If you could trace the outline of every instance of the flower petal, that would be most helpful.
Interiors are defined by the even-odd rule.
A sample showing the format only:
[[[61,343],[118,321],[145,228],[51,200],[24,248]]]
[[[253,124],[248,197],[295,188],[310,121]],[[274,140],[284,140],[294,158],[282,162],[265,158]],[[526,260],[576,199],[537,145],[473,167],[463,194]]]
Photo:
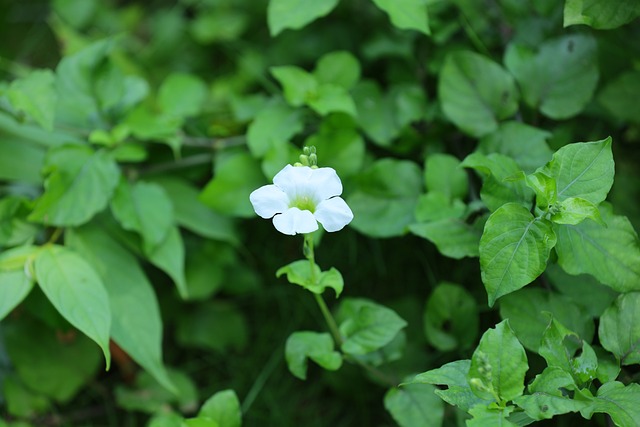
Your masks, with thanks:
[[[324,168],[313,169],[308,180],[308,188],[314,191],[315,196],[313,197],[318,203],[322,201],[341,194],[343,189],[341,181],[336,172],[333,168],[323,167]]]
[[[350,208],[342,198],[336,197],[322,201],[319,205],[318,205],[314,214],[316,220],[321,223],[324,229],[328,232],[334,232],[340,230],[350,223],[353,218],[353,214]]]
[[[301,210],[296,207],[293,207],[280,214],[273,217],[273,224],[277,230],[284,234],[291,235],[309,233],[317,230],[318,226],[317,222],[313,214],[309,211]]]
[[[307,195],[308,191],[306,189],[308,185],[309,176],[310,176],[313,170],[309,167],[302,166],[300,167],[295,167],[287,164],[283,169],[274,176],[273,183],[284,192],[288,195],[290,200],[296,199],[300,195]]]
[[[272,217],[277,214],[285,211],[288,209],[289,199],[285,193],[281,189],[274,185],[266,185],[257,189],[250,194],[250,200],[256,213],[261,217],[267,219]]]

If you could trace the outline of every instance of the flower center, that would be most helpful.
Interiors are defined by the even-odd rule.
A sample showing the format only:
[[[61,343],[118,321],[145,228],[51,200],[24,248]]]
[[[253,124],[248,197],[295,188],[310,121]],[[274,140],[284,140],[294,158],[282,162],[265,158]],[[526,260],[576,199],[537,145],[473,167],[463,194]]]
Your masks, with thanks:
[[[289,207],[296,207],[301,210],[306,210],[312,213],[316,212],[315,211],[316,205],[314,201],[310,197],[306,196],[300,196],[291,201]]]

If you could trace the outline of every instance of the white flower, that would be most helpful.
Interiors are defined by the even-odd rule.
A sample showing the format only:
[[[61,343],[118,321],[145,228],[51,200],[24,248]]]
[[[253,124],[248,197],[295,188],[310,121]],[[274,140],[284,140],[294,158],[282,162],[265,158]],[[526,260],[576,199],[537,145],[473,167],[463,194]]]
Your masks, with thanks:
[[[306,166],[296,166],[286,165],[273,179],[273,184],[264,186],[252,192],[250,196],[250,200],[256,213],[264,219],[273,218],[273,223],[276,229],[282,233],[290,235],[310,233],[318,229],[318,221],[328,233],[338,231],[347,225],[353,218],[353,213],[344,200],[339,196],[342,192],[342,184],[335,170],[329,167],[313,168]]]

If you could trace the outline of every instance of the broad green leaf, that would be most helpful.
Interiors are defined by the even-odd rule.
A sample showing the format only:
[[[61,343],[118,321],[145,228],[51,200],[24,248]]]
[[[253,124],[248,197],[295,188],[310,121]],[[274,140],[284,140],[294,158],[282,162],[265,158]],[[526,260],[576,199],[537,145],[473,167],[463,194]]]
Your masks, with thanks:
[[[451,258],[460,259],[466,257],[475,257],[479,256],[479,245],[482,232],[482,223],[479,223],[480,227],[468,224],[460,219],[453,218],[424,223],[411,224],[409,228],[411,232],[432,242],[438,249],[441,254]]]
[[[35,70],[23,78],[13,81],[8,91],[8,96],[11,103],[16,109],[23,111],[35,120],[44,130],[52,131],[56,109],[57,96],[54,85],[55,77],[53,73],[49,70]]]
[[[26,387],[17,377],[12,375],[4,377],[2,383],[2,390],[4,401],[4,406],[9,415],[22,418],[34,418],[51,410],[51,403],[50,399],[43,395],[35,392]],[[13,423],[10,425],[0,421],[0,427],[20,427]],[[28,424],[22,427],[30,427]]]
[[[198,417],[196,418],[192,418],[186,419],[182,422],[181,427],[218,427],[221,425],[216,422],[208,417]]]
[[[514,403],[525,410],[530,417],[536,420],[550,419],[556,415],[580,411],[588,406],[588,402],[585,401],[575,400],[563,395],[562,389],[571,390],[576,387],[573,379],[570,374],[557,367],[546,367],[542,374],[537,375],[535,379],[528,387],[530,394],[521,396],[515,399]]]
[[[438,91],[444,113],[455,125],[468,134],[475,137],[481,137],[497,130],[499,121],[511,116],[518,110],[518,94],[513,77],[500,66],[486,57],[470,51],[458,51],[451,53],[446,57],[441,69],[438,87]]]
[[[130,129],[132,135],[141,140],[153,142],[160,142],[168,145],[174,151],[174,155],[178,156],[181,144],[181,140],[179,134],[180,129],[183,124],[183,118],[178,116],[165,113],[159,113],[153,110],[147,104],[141,104],[128,113],[123,123]]]
[[[168,369],[169,379],[175,385],[177,392],[170,392],[150,375],[146,372],[142,372],[136,375],[134,387],[117,386],[115,390],[116,403],[122,408],[126,410],[131,410],[140,411],[151,414],[157,413],[165,410],[170,407],[175,405],[177,410],[184,412],[195,413],[198,407],[198,390],[193,380],[183,372],[175,369]]]
[[[256,157],[263,157],[275,146],[283,145],[295,135],[303,130],[303,125],[301,111],[290,107],[279,100],[274,100],[258,113],[256,117],[249,126],[247,132],[247,143],[250,151]]]
[[[529,174],[533,172],[542,165],[546,164],[551,159],[553,152],[545,141],[551,137],[551,133],[542,129],[536,128],[517,121],[508,121],[501,124],[496,131],[481,138],[477,151],[483,154],[487,155],[495,152],[512,158],[525,173]]]
[[[226,215],[246,218],[256,216],[249,200],[249,194],[260,186],[264,184],[265,180],[260,170],[260,166],[250,154],[245,152],[234,152],[224,156],[218,156],[215,163],[214,177],[206,186],[200,195],[200,200],[206,205],[218,212]]]
[[[248,14],[244,11],[237,8],[229,7],[202,8],[190,25],[190,31],[194,39],[201,44],[210,44],[216,42],[231,42],[240,38],[247,29],[250,19]]]
[[[602,385],[598,390],[597,395],[590,406],[581,412],[584,418],[590,419],[594,412],[610,414],[609,415],[616,426],[623,427],[640,425],[640,407],[638,404],[640,397],[640,384],[634,383],[625,386],[622,382],[614,381]]]
[[[468,411],[472,407],[478,405],[486,405],[492,402],[494,399],[485,400],[480,398],[472,391],[467,379],[468,374],[471,362],[470,360],[458,360],[444,365],[440,368],[431,370],[417,375],[410,383],[418,383],[440,385],[446,385],[448,389],[437,389],[433,392],[448,403],[458,407],[464,411]]]
[[[466,422],[466,427],[486,427],[490,426],[511,427],[516,427],[516,424],[514,424],[507,419],[509,415],[514,409],[511,405],[504,408],[491,407],[482,405],[477,405],[469,410],[469,413],[474,417]]]
[[[108,294],[112,319],[110,333],[114,341],[130,356],[168,390],[174,390],[162,361],[162,321],[156,296],[152,286],[133,256],[97,225],[87,225],[68,231],[65,237],[67,245],[78,253],[82,254],[100,276]]]
[[[334,350],[334,343],[333,339],[329,333],[320,333],[309,331],[302,331],[291,334],[287,340],[285,348],[285,356],[289,370],[293,375],[302,380],[306,380],[307,372],[307,359],[311,359],[325,369],[333,371],[338,370],[342,364],[342,355],[338,352]]]
[[[89,24],[98,10],[98,0],[91,0],[78,4],[71,0],[54,0],[52,3],[52,7],[56,14],[75,29],[81,30]]]
[[[546,116],[555,119],[565,119],[579,114],[591,99],[596,87],[599,75],[597,61],[597,47],[595,39],[591,36],[586,34],[571,34],[542,43],[538,51],[534,51],[524,45],[510,44],[507,48],[505,55],[505,64],[514,76],[520,86],[524,100],[530,106],[537,109]]]
[[[593,349],[597,355],[598,365],[596,372],[596,376],[601,383],[613,381],[618,377],[621,371],[619,358],[607,351],[603,347],[597,346],[593,346]]]
[[[183,427],[183,423],[184,419],[183,417],[173,412],[163,413],[165,412],[159,412],[152,417],[146,427]]]
[[[27,143],[20,137],[11,137],[5,132],[7,121],[14,125],[14,120],[0,111],[0,133],[2,133],[2,142],[0,145],[0,179],[12,181],[19,181],[39,186],[42,185],[42,180],[41,171],[44,164],[46,149],[45,147]],[[19,128],[33,130],[26,124],[22,124]],[[41,136],[44,140],[48,140],[46,134]]]
[[[242,422],[241,419],[242,414],[239,401],[235,391],[229,389],[217,392],[205,401],[198,413],[198,417],[207,417],[213,420],[222,427],[241,427]]]
[[[98,344],[104,352],[107,370],[110,365],[109,340],[112,318],[109,303],[109,297],[101,279],[95,270],[83,257],[64,247],[53,245],[44,248],[40,251],[34,263],[37,282],[48,299],[64,318]]]
[[[428,157],[425,163],[425,170],[424,177],[427,191],[439,192],[445,195],[449,198],[466,198],[468,190],[468,176],[464,169],[461,168],[461,163],[456,157],[446,154],[436,153]]]
[[[241,351],[246,348],[249,338],[249,328],[246,317],[234,304],[215,301],[201,304],[181,314],[177,321],[175,335],[179,346],[202,349],[218,352],[223,354],[231,351]]]
[[[498,400],[505,402],[510,401],[521,395],[524,389],[524,380],[525,374],[529,367],[524,347],[520,343],[511,329],[507,320],[504,320],[491,329],[487,330],[483,335],[478,346],[473,354],[467,378],[473,392],[479,397],[486,400]]]
[[[208,89],[204,81],[195,75],[184,73],[172,73],[161,84],[158,91],[158,102],[160,107],[163,112],[174,116],[183,117],[193,116],[200,113],[207,95]]]
[[[598,101],[615,119],[633,122],[640,125],[640,113],[637,108],[637,100],[640,93],[640,71],[629,71],[608,82],[597,97]]]
[[[178,227],[175,226],[170,228],[164,240],[152,249],[145,253],[151,263],[165,272],[169,275],[176,285],[180,296],[184,299],[188,298],[188,290],[186,284],[184,269],[185,259],[185,250],[182,236]]]
[[[103,151],[94,152],[86,146],[74,146],[70,145],[52,149],[48,154],[46,159],[45,170],[48,176],[45,182],[45,192],[36,202],[34,209],[28,219],[35,222],[58,226],[77,226],[89,221],[94,215],[105,208],[118,182],[120,175],[118,168],[114,161]]]
[[[588,383],[596,377],[597,366],[598,362],[595,352],[587,342],[579,337],[576,333],[568,329],[554,318],[552,318],[542,337],[542,340],[538,352],[546,361],[549,367],[557,367],[570,374],[578,385],[582,385]],[[575,358],[575,353],[580,349],[580,355]]]
[[[290,106],[299,107],[305,104],[314,97],[317,96],[319,83],[312,74],[296,66],[279,66],[270,68],[270,72],[283,88],[285,98]]]
[[[509,324],[522,344],[531,351],[537,352],[543,335],[549,324],[549,317],[544,313],[550,313],[565,325],[577,333],[580,337],[588,342],[592,340],[594,333],[594,325],[591,316],[571,299],[557,294],[539,289],[526,288],[500,298],[500,314],[503,319],[509,319]]]
[[[0,252],[0,320],[6,317],[17,305],[21,303],[31,290],[33,286],[33,279],[30,275],[32,270],[32,263],[40,249],[34,246],[21,246]]]
[[[525,179],[526,185],[534,191],[536,195],[536,207],[546,211],[550,206],[555,204],[557,200],[557,184],[555,179],[540,171],[527,175]]]
[[[344,113],[353,117],[357,116],[356,104],[351,96],[345,88],[335,84],[328,83],[319,86],[315,94],[307,100],[308,106],[320,115],[325,116],[331,113]]]
[[[226,284],[230,284],[233,288],[237,283],[229,283],[229,270],[237,266],[243,268],[244,266],[237,262],[236,255],[232,246],[224,243],[207,239],[190,245],[188,251],[191,255],[185,259],[185,276],[187,284],[189,300],[196,301],[209,299],[212,296]]]
[[[341,178],[345,178],[359,172],[363,165],[365,154],[365,142],[363,138],[355,128],[350,117],[338,114],[333,114],[326,117],[322,123],[319,132],[306,139],[304,145],[307,146],[315,146],[320,157],[321,165],[331,167],[335,169]]]
[[[479,321],[477,303],[469,293],[462,287],[456,284],[445,282],[438,285],[432,293],[427,302],[424,313],[424,320],[425,334],[428,342],[440,351],[444,352],[456,349],[463,350],[472,346],[476,339],[478,333]]]
[[[436,191],[432,191],[419,196],[415,211],[415,219],[419,222],[429,222],[453,219],[460,219],[464,217],[467,212],[467,205],[458,198],[453,199],[441,192]]]
[[[115,217],[124,229],[137,232],[142,238],[146,252],[151,252],[161,243],[165,240],[174,221],[173,206],[171,201],[164,190],[158,184],[141,181],[130,183],[122,179],[117,187],[111,203],[111,209]]]
[[[340,295],[344,286],[344,282],[342,276],[339,271],[332,267],[330,270],[322,272],[317,264],[313,264],[313,272],[309,260],[298,260],[281,268],[276,272],[276,276],[279,277],[286,273],[287,279],[290,283],[299,285],[313,293],[320,295],[324,292],[326,288],[332,288],[336,294],[337,299]]]
[[[569,198],[576,197],[584,199],[596,205],[604,201],[613,184],[614,174],[614,164],[611,146],[611,136],[603,140],[592,142],[569,144],[559,149],[553,156],[551,161],[541,171],[556,179],[558,200],[562,201]]]
[[[324,55],[319,59],[313,72],[313,74],[317,81],[322,84],[327,83],[338,85],[348,90],[352,88],[359,80],[361,72],[361,67],[356,57],[348,51],[335,51]]]
[[[463,160],[462,167],[472,168],[479,172],[483,178],[483,183],[480,195],[481,199],[490,210],[494,211],[507,203],[514,202],[526,207],[530,207],[533,199],[533,192],[526,184],[525,179],[517,179],[522,175],[522,171],[514,160],[501,154],[494,153],[486,156],[479,153],[472,153]]]
[[[422,191],[422,178],[420,169],[414,162],[391,159],[380,159],[360,174],[357,189],[346,199],[354,214],[354,219],[351,225],[359,231],[371,237],[390,237],[404,234],[409,224],[413,222],[415,208],[418,196]]]
[[[606,227],[592,221],[586,221],[574,226],[568,225],[554,226],[558,239],[556,250],[558,257],[558,264],[569,274],[576,274],[587,273],[598,279],[602,284],[606,285],[619,292],[627,292],[640,289],[640,247],[637,234],[626,217],[613,215],[610,205],[604,204],[599,207],[602,220],[608,225]]]
[[[35,238],[38,228],[33,224],[26,222],[26,216],[28,212],[28,206],[29,202],[25,198],[14,196],[8,196],[0,199],[0,247],[10,247],[23,245],[31,241]]]
[[[342,351],[348,354],[357,355],[363,355],[378,350],[393,340],[396,335],[408,324],[392,310],[369,300],[351,298],[343,299],[336,316],[337,320],[340,324],[339,328],[344,340],[342,346]]]
[[[267,9],[267,19],[270,33],[273,38],[285,29],[300,29],[313,21],[330,13],[337,5],[340,0],[316,0],[311,3],[304,0],[270,0]]]
[[[626,294],[620,295],[613,304],[609,306],[602,315],[600,319],[598,334],[602,346],[619,358],[622,365],[640,364],[640,322],[638,322],[637,317],[640,312],[640,292],[632,292]]]
[[[401,29],[411,29],[419,31],[427,35],[430,35],[427,7],[427,0],[373,0],[377,7],[386,12],[389,16],[393,25]]]
[[[632,21],[640,15],[640,4],[634,0],[566,0],[564,8],[564,27],[574,25],[585,24],[597,29],[613,29],[628,23]]]
[[[434,392],[436,389],[433,385],[415,383],[405,385],[400,388],[394,388],[390,389],[385,393],[384,400],[385,409],[389,412],[400,427],[429,426],[440,426],[444,415],[444,406],[442,401]]]
[[[85,387],[98,372],[101,364],[101,355],[99,350],[91,340],[81,334],[71,335],[71,339],[62,340],[56,332],[31,316],[24,316],[17,321],[4,320],[2,324],[4,345],[6,349],[6,353],[20,379],[28,389],[50,398],[60,403],[68,403],[79,391]]]
[[[586,219],[590,219],[602,225],[606,226],[601,217],[598,209],[596,205],[589,201],[581,198],[571,197],[564,200],[557,205],[558,212],[551,215],[551,221],[557,224],[577,225]]]
[[[492,213],[485,225],[485,229],[480,241],[480,262],[482,279],[488,294],[489,305],[492,307],[497,298],[520,289],[533,281],[545,270],[551,249],[556,245],[556,236],[549,221],[535,218],[526,208],[514,203],[508,203]]]
[[[570,298],[574,304],[578,304],[594,318],[599,317],[609,305],[613,302],[618,294],[608,287],[602,284],[592,276],[586,274],[578,275],[571,275],[567,273],[557,264],[550,264],[545,272],[545,274],[550,280],[554,287],[562,294]],[[580,329],[573,325],[565,319],[558,317],[563,323],[568,325],[572,329],[580,333]]]
[[[209,239],[220,240],[234,243],[237,241],[237,237],[234,223],[228,217],[218,214],[205,206],[198,198],[199,194],[198,189],[186,181],[178,178],[163,176],[153,180],[162,187],[168,196],[173,206],[174,214],[176,223],[192,232]]]

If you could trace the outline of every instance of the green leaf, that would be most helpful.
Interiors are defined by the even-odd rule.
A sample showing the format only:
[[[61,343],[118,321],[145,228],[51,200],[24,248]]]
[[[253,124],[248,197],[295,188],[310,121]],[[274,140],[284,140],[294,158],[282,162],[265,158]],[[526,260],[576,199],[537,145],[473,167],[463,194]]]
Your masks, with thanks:
[[[602,385],[598,391],[596,398],[592,401],[592,405],[588,408],[582,411],[583,417],[590,419],[594,412],[609,414],[616,426],[621,427],[640,425],[640,406],[637,404],[640,398],[640,384],[634,383],[625,386],[622,382],[613,381]]]
[[[414,383],[416,384],[408,384],[400,388],[394,388],[390,389],[385,393],[384,400],[385,409],[389,412],[400,427],[427,426],[440,426],[444,415],[444,406],[442,400],[433,392],[437,389],[433,385]]]
[[[319,86],[314,95],[307,100],[308,106],[321,116],[325,116],[331,113],[344,113],[353,117],[357,116],[356,104],[351,96],[344,87],[334,84],[327,83]]]
[[[389,16],[393,25],[401,29],[411,29],[419,31],[430,36],[430,32],[427,9],[427,2],[424,0],[373,0],[377,7],[386,12]]]
[[[363,138],[353,125],[353,121],[349,116],[338,114],[331,114],[324,119],[320,127],[319,132],[306,139],[304,143],[305,146],[315,146],[321,157],[322,166],[333,167],[341,178],[346,178],[360,171],[364,162],[365,152],[365,142]]]
[[[182,423],[180,427],[219,427],[219,424],[215,421],[207,417],[200,417],[196,418],[185,419]]]
[[[53,245],[44,248],[40,251],[35,261],[35,273],[38,284],[49,300],[66,320],[97,343],[103,351],[108,369],[110,365],[109,338],[111,325],[111,313],[109,303],[109,298],[102,281],[92,266],[78,254],[64,247]]]
[[[23,245],[31,241],[35,238],[38,228],[34,225],[27,222],[25,217],[28,209],[28,204],[27,200],[21,197],[13,196],[8,196],[0,199],[0,246],[10,247]]]
[[[549,317],[546,313],[550,313],[561,322],[577,333],[580,337],[588,342],[592,340],[594,333],[594,325],[591,317],[584,308],[580,307],[570,298],[540,289],[525,288],[501,298],[500,303],[500,316],[504,319],[509,319],[509,323],[521,343],[529,350],[537,352],[544,333],[549,324]]]
[[[467,420],[466,425],[468,427],[486,427],[490,426],[511,427],[516,427],[516,425],[509,421],[507,418],[514,408],[510,406],[503,408],[498,408],[480,405],[477,405],[469,410],[469,413],[474,417],[470,420]]]
[[[32,263],[37,255],[39,248],[32,246],[21,246],[0,252],[0,321],[14,309],[17,305],[21,303],[31,290],[33,286],[33,278],[29,276],[32,270]]]
[[[585,24],[597,29],[613,29],[628,23],[632,21],[640,15],[640,4],[633,0],[566,0],[564,8],[564,19],[563,23],[564,27],[574,25]]]
[[[597,363],[597,357],[594,351],[588,343],[580,338],[576,333],[569,330],[554,318],[552,318],[543,335],[541,343],[538,352],[546,361],[549,367],[557,367],[570,374],[578,385],[582,385],[588,383],[596,377]],[[576,350],[580,350],[580,356],[575,357]]]
[[[476,169],[483,177],[483,185],[480,194],[481,199],[490,210],[494,211],[505,204],[512,202],[518,203],[526,207],[530,207],[533,195],[531,190],[526,184],[525,179],[516,179],[523,174],[516,162],[512,159],[503,155],[495,153],[485,156],[478,153],[472,153],[464,159],[461,166]]]
[[[354,219],[351,225],[359,231],[371,237],[390,237],[404,234],[409,224],[413,222],[415,208],[418,196],[422,191],[422,175],[420,169],[414,162],[391,159],[380,159],[360,174],[358,189],[347,198],[347,202],[354,213]]]
[[[636,107],[638,94],[640,93],[640,71],[630,71],[622,74],[616,78],[607,82],[606,86],[602,89],[598,96],[598,101],[615,119],[619,120],[628,121],[640,124],[640,113]]]
[[[204,403],[198,413],[198,417],[207,417],[215,421],[218,425],[226,427],[241,427],[242,422],[241,417],[242,415],[239,401],[235,391],[230,389],[217,392]]]
[[[340,332],[344,339],[342,346],[342,351],[348,354],[357,355],[363,355],[378,350],[393,340],[394,337],[408,324],[392,310],[386,307],[365,299],[350,298],[342,300],[336,319],[340,324]]]
[[[249,126],[247,133],[247,144],[252,154],[257,157],[263,157],[274,147],[283,145],[303,129],[302,116],[300,110],[293,109],[279,100],[274,100],[258,113],[256,117]]]
[[[184,412],[195,413],[198,406],[198,391],[195,384],[192,379],[183,372],[173,369],[168,369],[169,377],[170,381],[176,386],[178,392],[174,393],[169,391],[155,380],[152,376],[145,372],[139,373],[136,377],[134,387],[128,388],[121,386],[116,387],[115,392],[116,402],[118,406],[126,410],[140,411],[151,414],[157,413],[165,410],[175,404],[177,410]]]
[[[431,370],[417,375],[410,383],[419,383],[439,385],[446,385],[448,389],[437,389],[433,392],[448,403],[458,407],[468,413],[469,409],[477,405],[486,405],[492,402],[494,399],[485,400],[480,398],[472,391],[467,379],[471,362],[470,360],[458,360],[444,365],[440,368]]]
[[[241,351],[246,348],[249,338],[249,328],[246,317],[241,311],[232,304],[215,301],[201,304],[181,314],[176,323],[176,340],[183,347],[187,347],[211,350],[222,353],[227,353],[231,351]]]
[[[427,191],[439,192],[445,195],[449,198],[466,198],[468,190],[468,177],[466,172],[460,167],[461,163],[456,157],[446,154],[437,153],[428,157],[425,163],[425,169],[424,178]]]
[[[308,331],[293,332],[287,340],[285,348],[285,356],[289,370],[293,375],[302,380],[306,380],[307,372],[307,359],[311,359],[325,369],[334,371],[339,369],[342,364],[342,355],[338,352],[334,350],[334,341],[329,333],[320,333]]]
[[[475,257],[479,256],[479,245],[482,232],[482,222],[479,223],[480,228],[475,225],[471,225],[460,219],[454,218],[450,218],[431,222],[415,224],[411,224],[409,228],[411,232],[432,242],[438,249],[441,254],[451,258],[458,259],[466,257]]]
[[[489,305],[492,307],[497,298],[515,291],[529,284],[545,270],[551,249],[556,245],[556,237],[549,221],[535,218],[526,208],[514,203],[507,203],[493,213],[487,221],[480,243],[480,261],[482,280],[488,293]]]
[[[418,222],[426,222],[439,221],[449,219],[460,219],[464,217],[467,212],[467,205],[458,198],[452,199],[443,193],[437,191],[433,191],[419,196],[415,212],[415,217]]]
[[[164,113],[180,117],[194,116],[200,113],[208,91],[206,84],[198,77],[192,74],[180,73],[171,73],[162,83],[158,91],[158,102],[161,109]]]
[[[459,128],[470,135],[476,137],[481,137],[497,130],[499,121],[511,116],[518,110],[518,94],[513,78],[499,65],[487,58],[471,51],[457,51],[449,54],[445,59],[440,72],[438,91],[444,113]]]
[[[19,379],[14,376],[8,376],[3,379],[2,386],[2,391],[4,398],[4,402],[6,410],[10,415],[23,418],[34,418],[39,414],[45,413],[51,409],[51,401],[46,397],[27,388]],[[2,421],[0,421],[0,427],[9,427]],[[12,423],[10,426],[15,427],[16,425]]]
[[[90,148],[83,146],[64,146],[52,149],[47,155],[45,169],[48,176],[45,182],[45,192],[36,202],[34,209],[28,220],[58,226],[77,226],[89,221],[94,215],[105,208],[118,182],[120,175],[118,168],[114,161],[103,151],[93,152]]]
[[[285,29],[300,29],[313,21],[330,13],[337,5],[340,0],[317,0],[312,3],[302,0],[270,0],[267,10],[267,19],[270,33],[272,37],[277,35]]]
[[[286,273],[287,279],[290,283],[299,285],[313,293],[320,295],[324,292],[326,288],[330,288],[334,289],[337,299],[340,295],[344,286],[344,282],[342,276],[339,271],[332,267],[330,270],[321,272],[319,265],[313,264],[313,272],[312,272],[309,260],[299,260],[282,267],[276,271],[276,276],[279,277]]]
[[[154,178],[154,182],[160,185],[164,190],[168,196],[173,206],[174,214],[176,223],[194,233],[206,238],[234,243],[238,240],[235,225],[230,218],[219,214],[206,207],[198,198],[199,194],[198,189],[186,181],[175,177],[162,176],[158,178]]]
[[[23,111],[31,117],[43,128],[49,131],[53,130],[53,126],[56,109],[57,94],[54,86],[55,78],[54,74],[49,70],[34,70],[26,76],[12,82],[8,91],[8,97],[12,105],[18,110]]]
[[[317,95],[319,84],[314,75],[296,66],[278,66],[270,68],[270,72],[278,82],[282,85],[284,92],[284,96],[290,106],[299,107],[307,103],[308,100]]]
[[[226,215],[246,218],[256,216],[249,200],[249,194],[263,184],[265,180],[258,163],[249,153],[239,151],[216,157],[214,178],[206,186],[200,195],[200,200],[206,205],[218,212]]]
[[[53,399],[61,403],[67,403],[82,389],[89,383],[99,370],[101,362],[100,352],[93,342],[81,334],[71,335],[71,339],[61,340],[58,334],[44,324],[30,316],[24,316],[17,321],[3,320],[3,337],[6,353],[20,379],[29,390]]]
[[[577,225],[586,219],[590,219],[604,226],[606,226],[601,217],[597,206],[587,200],[580,198],[567,198],[558,204],[557,207],[559,211],[551,216],[551,221],[557,224]]]
[[[97,225],[87,225],[67,232],[65,239],[67,245],[78,253],[82,253],[85,258],[101,278],[109,297],[109,304],[112,318],[110,334],[115,342],[162,385],[170,391],[175,389],[162,362],[162,322],[158,302],[152,286],[133,256]]]
[[[524,349],[511,329],[507,320],[498,323],[494,329],[488,329],[483,335],[478,346],[473,354],[467,378],[474,393],[480,398],[488,400],[498,400],[505,402],[510,401],[521,395],[524,389],[524,379],[528,366],[527,357]]]
[[[184,120],[180,117],[168,114],[162,114],[152,110],[148,105],[142,104],[131,111],[125,118],[124,123],[130,130],[133,136],[143,141],[160,142],[166,144],[174,151],[174,155],[178,156],[181,143],[179,132]]]
[[[557,182],[558,200],[562,201],[569,198],[576,197],[584,199],[596,205],[604,201],[613,184],[614,174],[614,164],[611,146],[611,136],[603,140],[591,142],[569,144],[561,148],[554,154],[552,159],[541,171],[554,178]]]
[[[555,226],[558,239],[556,249],[559,265],[570,274],[578,274],[585,273],[590,274],[606,285],[619,292],[627,292],[640,289],[640,247],[635,230],[626,217],[613,215],[611,206],[603,203],[600,207],[600,214],[607,227],[592,221],[586,221],[574,226],[569,225]]]
[[[572,399],[567,396],[563,395],[563,390],[571,390],[576,387],[573,379],[570,374],[557,367],[546,367],[542,374],[537,375],[535,379],[528,387],[530,394],[521,396],[515,399],[514,403],[525,410],[528,416],[536,420],[550,419],[556,415],[580,411],[588,406],[588,402]]]
[[[613,304],[609,306],[602,315],[600,319],[598,334],[602,346],[619,358],[622,365],[640,364],[640,324],[637,320],[637,316],[640,311],[640,292],[632,292],[626,294],[620,295]]]
[[[533,127],[517,121],[508,121],[501,124],[496,131],[485,136],[480,140],[477,151],[486,155],[493,153],[498,153],[512,158],[524,172],[528,174],[532,173],[541,165],[545,164],[550,160],[553,153],[545,141],[551,137],[551,133],[545,130]]]
[[[514,76],[520,86],[524,100],[530,106],[537,109],[546,116],[555,119],[564,119],[572,117],[581,112],[591,99],[595,90],[599,75],[597,61],[597,46],[594,38],[586,34],[573,34],[551,40],[542,44],[536,53],[527,47],[513,43],[508,46],[505,55],[505,64]]]
[[[546,211],[551,205],[556,204],[557,198],[557,182],[554,178],[540,171],[527,175],[525,179],[526,185],[534,191],[536,195],[536,207]]]
[[[124,229],[137,232],[142,238],[146,252],[151,252],[165,240],[174,221],[173,214],[173,204],[163,189],[157,184],[140,181],[131,184],[122,178],[111,202],[111,209],[115,217]]]
[[[427,302],[424,313],[424,320],[425,334],[428,342],[440,351],[444,352],[459,349],[463,350],[470,347],[475,341],[478,333],[479,323],[477,304],[471,295],[462,287],[456,284],[445,282],[438,285],[432,293]]]
[[[185,250],[182,236],[178,227],[171,227],[169,230],[165,239],[152,249],[145,253],[151,263],[162,270],[169,275],[176,285],[180,296],[184,299],[188,298],[188,291],[184,272],[185,266]]]
[[[340,86],[348,90],[352,88],[360,79],[361,69],[360,65],[356,57],[348,51],[334,51],[324,55],[319,59],[313,72],[315,79],[321,84],[329,83]]]

